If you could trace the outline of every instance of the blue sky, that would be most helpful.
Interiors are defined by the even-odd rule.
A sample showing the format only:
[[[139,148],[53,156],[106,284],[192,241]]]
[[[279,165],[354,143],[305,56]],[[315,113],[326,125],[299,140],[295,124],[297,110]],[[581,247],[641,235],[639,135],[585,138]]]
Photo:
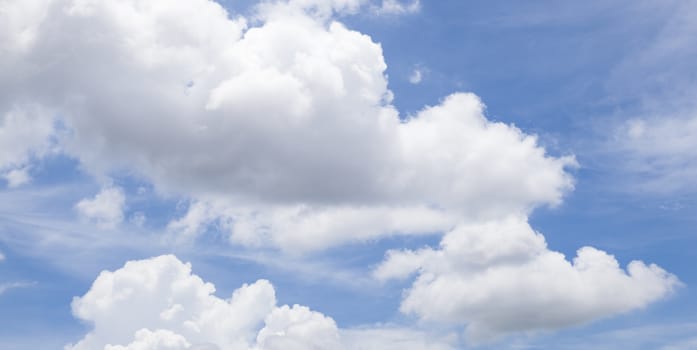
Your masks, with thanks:
[[[298,0],[257,3],[253,1],[111,1],[40,0],[1,3],[0,124],[0,344],[11,349],[343,349],[577,349],[584,348],[689,349],[697,346],[697,303],[693,294],[697,215],[697,90],[694,3],[677,1],[579,2]]]

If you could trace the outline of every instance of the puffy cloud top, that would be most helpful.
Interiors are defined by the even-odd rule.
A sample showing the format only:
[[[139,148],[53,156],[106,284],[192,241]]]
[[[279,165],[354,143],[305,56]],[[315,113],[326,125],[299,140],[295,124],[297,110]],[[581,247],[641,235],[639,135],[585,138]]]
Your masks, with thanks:
[[[372,329],[340,330],[332,319],[304,306],[277,306],[273,287],[266,279],[244,285],[233,292],[230,298],[222,299],[214,295],[215,287],[191,272],[191,264],[181,262],[171,254],[144,260],[127,262],[123,267],[115,271],[104,271],[96,279],[86,294],[73,300],[72,307],[75,316],[93,325],[93,330],[77,343],[66,346],[68,350],[94,349],[115,350],[300,350],[308,349],[325,350],[387,348],[392,348],[396,342],[409,349],[421,346],[443,349],[451,348],[445,342],[424,340],[424,335],[408,330]],[[395,334],[400,334],[400,340],[394,341]]]
[[[214,286],[191,273],[191,265],[183,263],[173,256],[169,255],[145,260],[128,262],[123,268],[113,272],[106,271],[102,272],[85,295],[73,300],[72,307],[75,316],[94,325],[93,330],[77,343],[67,347],[72,350],[87,349],[133,350],[140,349],[257,349],[255,344],[259,342],[259,349],[277,349],[305,344],[303,348],[312,348],[311,343],[325,344],[338,335],[334,321],[304,307],[276,307],[275,292],[271,284],[264,279],[237,289],[228,300],[216,298]]]
[[[655,265],[647,265],[639,261],[630,261],[625,272],[613,256],[591,247],[584,247],[578,250],[576,257],[569,263],[561,253],[549,250],[542,235],[533,231],[524,219],[510,218],[503,221],[459,227],[447,234],[441,243],[441,249],[428,248],[416,251],[391,251],[384,262],[374,271],[378,279],[404,278],[417,271],[418,277],[406,294],[401,306],[402,312],[417,314],[421,319],[466,324],[470,340],[475,342],[494,338],[507,333],[560,328],[640,308],[671,293],[680,283],[677,278]]]

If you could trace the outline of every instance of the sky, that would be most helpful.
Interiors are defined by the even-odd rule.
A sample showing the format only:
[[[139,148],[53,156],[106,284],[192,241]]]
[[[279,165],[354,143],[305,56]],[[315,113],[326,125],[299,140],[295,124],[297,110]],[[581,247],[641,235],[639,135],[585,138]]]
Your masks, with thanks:
[[[0,347],[10,349],[118,350],[435,349],[694,349],[697,345],[696,249],[697,231],[697,1],[584,1],[272,0],[0,0]]]

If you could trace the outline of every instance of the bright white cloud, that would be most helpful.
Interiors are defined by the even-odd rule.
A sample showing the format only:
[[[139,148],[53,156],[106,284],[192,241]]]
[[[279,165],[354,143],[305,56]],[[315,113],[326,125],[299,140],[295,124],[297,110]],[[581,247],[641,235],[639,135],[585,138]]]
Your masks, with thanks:
[[[124,218],[125,196],[122,189],[117,187],[105,187],[91,199],[83,199],[75,205],[75,208],[81,216],[93,221],[102,228],[113,228],[122,222]]]
[[[191,198],[190,212],[169,224],[169,231],[191,240],[212,223],[230,231],[231,241],[250,246],[271,246],[295,252],[319,249],[352,241],[365,241],[396,234],[447,232],[442,249],[392,254],[376,274],[384,278],[421,271],[401,310],[427,318],[468,324],[474,338],[505,332],[574,324],[640,307],[667,294],[676,280],[657,267],[631,263],[626,274],[609,255],[590,248],[582,249],[573,264],[546,248],[543,237],[532,233],[524,219],[495,242],[496,233],[467,233],[472,222],[495,222],[509,216],[526,217],[537,206],[558,204],[574,184],[567,168],[577,165],[573,157],[550,157],[535,139],[514,126],[487,120],[483,103],[473,94],[455,93],[411,116],[401,118],[390,100],[382,48],[369,37],[333,20],[332,13],[351,13],[367,3],[356,0],[298,0],[263,2],[249,18],[232,17],[218,4],[210,0],[152,1],[39,0],[1,3],[0,20],[7,30],[0,35],[2,88],[3,129],[26,130],[37,121],[49,126],[50,116],[59,116],[67,131],[61,141],[65,151],[79,159],[86,169],[101,175],[124,170],[150,180],[158,190]],[[270,283],[262,281],[240,288],[229,301],[214,297],[212,286],[190,274],[190,268],[170,256],[142,262],[131,262],[119,271],[103,273],[85,296],[74,301],[74,315],[96,326],[74,349],[95,349],[110,345],[135,349],[151,347],[176,348],[211,342],[223,348],[311,346],[316,341],[333,341],[336,327],[330,319],[301,307],[277,308]],[[75,205],[80,214],[107,228],[123,222],[124,194],[119,188],[109,188]],[[13,165],[20,164],[54,131],[46,125],[45,132],[30,136],[0,161]],[[416,12],[419,2],[404,3],[384,0],[380,8],[385,13]],[[559,308],[569,315],[538,316],[533,311],[577,300],[590,303]],[[603,294],[621,287],[623,300]],[[458,302],[459,308],[447,308],[443,301]],[[549,275],[560,284],[549,287]],[[526,304],[520,295],[529,295],[531,302]]]
[[[85,295],[73,300],[72,309],[76,317],[93,325],[93,329],[79,342],[66,346],[70,350],[90,349],[125,350],[243,349],[247,350],[356,349],[371,349],[374,344],[394,344],[395,331],[375,329],[340,330],[332,319],[302,306],[276,306],[275,290],[268,281],[261,280],[237,289],[228,300],[214,296],[215,287],[192,273],[190,264],[183,263],[173,256],[169,255],[138,261],[131,261],[119,270],[102,272]],[[433,344],[436,349],[447,349],[438,342],[430,342],[407,329],[397,332],[405,337],[400,340],[407,350],[419,344]]]
[[[469,340],[476,342],[494,338],[507,333],[552,329],[584,323],[600,318],[641,308],[668,295],[680,284],[677,278],[655,265],[647,265],[639,261],[629,263],[625,272],[613,256],[591,247],[580,248],[572,261],[566,260],[563,254],[548,249],[543,236],[532,230],[524,218],[511,218],[505,221],[458,227],[443,238],[440,249],[425,248],[417,251],[391,251],[384,262],[374,271],[378,279],[404,278],[415,272],[419,275],[406,293],[400,311],[416,315],[425,320],[465,324]]]
[[[272,2],[259,6],[251,28],[241,16],[231,19],[222,7],[209,0],[163,1],[95,1],[55,0],[36,17],[18,15],[21,11],[4,12],[2,20],[24,23],[8,29],[31,28],[31,39],[17,48],[10,42],[4,43],[13,54],[4,59],[17,68],[4,72],[9,79],[33,87],[27,90],[8,89],[18,97],[59,112],[71,133],[65,138],[66,148],[88,168],[97,173],[126,169],[148,178],[161,190],[192,197],[198,202],[225,202],[236,229],[231,234],[234,240],[247,244],[270,236],[269,244],[283,247],[283,221],[324,223],[306,236],[296,232],[299,247],[324,248],[315,238],[327,245],[403,232],[443,231],[452,225],[441,216],[472,220],[528,211],[538,205],[559,203],[563,194],[572,188],[572,179],[564,169],[575,164],[571,157],[550,158],[534,139],[513,126],[487,121],[481,101],[474,94],[454,94],[403,122],[390,102],[381,47],[368,36],[352,30],[319,13],[359,8],[359,1],[306,1]],[[340,223],[347,227],[328,238],[322,228],[332,226],[332,217],[357,219]],[[400,224],[405,212],[422,212],[428,218],[424,224],[412,219]],[[271,227],[269,233],[249,238],[248,227]],[[43,67],[23,75],[13,73],[29,67]],[[55,58],[56,47],[71,47]],[[391,7],[401,3],[386,1],[382,6]],[[191,222],[196,215],[190,214],[184,221]],[[174,222],[173,227],[191,227]],[[389,211],[386,219],[375,219]]]

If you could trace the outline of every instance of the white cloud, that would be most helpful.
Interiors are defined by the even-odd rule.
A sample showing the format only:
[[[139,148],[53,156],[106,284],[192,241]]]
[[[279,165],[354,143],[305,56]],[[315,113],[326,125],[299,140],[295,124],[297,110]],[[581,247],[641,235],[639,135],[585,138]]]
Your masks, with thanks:
[[[28,183],[31,181],[31,177],[28,172],[28,170],[25,166],[24,168],[14,169],[10,170],[3,175],[6,181],[9,188],[15,188]]]
[[[408,79],[410,83],[415,85],[421,83],[421,82],[423,78],[423,74],[421,68],[418,67],[413,70]]]
[[[376,6],[373,11],[377,14],[382,15],[398,15],[411,14],[419,12],[421,8],[420,0],[409,0],[409,2],[397,0],[383,0],[380,6]]]
[[[39,25],[9,10],[0,20],[23,21],[21,28],[32,28],[32,38],[18,50],[8,43],[13,69],[4,71],[10,81],[21,81],[32,89],[11,90],[12,94],[58,112],[69,131],[63,140],[67,150],[93,172],[101,174],[125,169],[149,179],[160,190],[194,198],[194,202],[225,202],[237,230],[232,232],[233,239],[245,243],[272,238],[267,244],[284,247],[279,217],[301,210],[303,216],[294,222],[331,222],[332,216],[357,218],[332,238],[320,237],[328,245],[403,232],[415,233],[425,227],[431,232],[449,229],[451,220],[438,220],[442,225],[408,220],[412,225],[398,223],[405,212],[423,212],[429,217],[458,216],[460,220],[484,219],[512,212],[526,212],[539,205],[559,203],[563,194],[574,186],[565,168],[576,164],[571,157],[548,157],[533,137],[512,126],[486,120],[482,102],[473,94],[456,93],[403,122],[391,104],[381,47],[367,36],[317,13],[341,11],[361,5],[355,1],[307,1],[271,2],[259,7],[250,27],[242,16],[231,19],[221,6],[209,0],[163,1],[93,1],[55,0],[35,19]],[[297,232],[298,245],[321,247],[314,231],[306,237]],[[244,227],[272,227],[270,233],[249,237]],[[56,47],[71,47],[56,56]],[[21,76],[13,72],[26,69],[31,72]],[[397,6],[395,2],[383,2],[383,6]],[[388,211],[387,219],[374,219]]]
[[[378,279],[404,278],[413,273],[419,274],[412,287],[406,291],[401,307],[402,312],[417,315],[424,320],[465,324],[469,340],[475,342],[487,340],[509,333],[554,329],[589,322],[596,319],[641,308],[670,294],[680,283],[677,278],[657,266],[635,261],[628,264],[625,272],[614,257],[594,248],[586,247],[579,249],[573,261],[566,260],[563,254],[548,249],[543,236],[533,231],[524,218],[511,218],[505,221],[459,227],[446,234],[439,249],[426,248],[416,251],[391,251],[384,262],[374,271]]]
[[[436,342],[424,339],[423,334],[406,330],[388,330],[374,329],[340,330],[332,319],[302,306],[276,306],[275,290],[268,281],[260,280],[235,290],[229,299],[222,299],[214,295],[215,287],[192,273],[190,264],[183,263],[173,256],[169,255],[138,261],[131,261],[119,270],[102,272],[85,295],[73,300],[72,309],[76,317],[93,325],[93,329],[78,342],[67,346],[68,350],[90,349],[123,350],[246,349],[250,350],[339,349],[371,349],[374,344],[391,344],[394,349],[396,333],[402,336],[401,343],[408,349],[414,349],[417,344],[433,344],[438,350],[447,348]]]
[[[394,141],[391,157],[380,167],[385,173],[366,174],[366,181],[374,182],[371,191],[354,199],[355,194],[345,194],[329,203],[310,201],[274,204],[241,202],[220,198],[193,202],[187,215],[169,225],[185,237],[194,237],[212,222],[220,222],[222,227],[230,230],[232,240],[249,246],[270,245],[293,251],[318,249],[351,241],[366,241],[386,235],[435,233],[449,230],[458,222],[496,218],[513,213],[525,214],[538,205],[559,203],[564,192],[574,186],[565,168],[576,164],[572,157],[556,158],[548,157],[536,143],[536,139],[511,126],[487,121],[483,114],[483,106],[477,97],[471,94],[454,94],[437,106],[426,108],[407,122],[393,125]],[[306,196],[316,195],[308,186]],[[341,178],[333,178],[328,181],[346,181]],[[371,172],[375,169],[354,169]],[[361,190],[365,183],[355,185]]]
[[[633,183],[639,187],[642,192],[663,193],[675,193],[679,191],[696,191],[697,187],[693,180],[697,174],[697,111],[688,115],[673,114],[660,118],[639,118],[630,120],[624,123],[617,129],[613,143],[616,153],[622,157],[621,165],[623,165]]]
[[[79,214],[84,217],[97,223],[100,227],[107,228],[114,228],[123,221],[124,217],[125,196],[122,189],[117,187],[105,187],[91,199],[84,199],[77,203],[75,207]]]
[[[10,183],[15,180],[20,180],[21,168],[34,156],[39,156],[45,153],[50,146],[49,137],[54,134],[53,119],[47,109],[32,105],[21,105],[9,99],[17,92],[7,91],[8,96],[0,97],[0,170],[11,168],[5,176]],[[11,66],[5,65],[2,58],[0,58],[0,80],[11,71]],[[11,80],[7,86],[0,86],[0,92],[12,89]],[[0,41],[0,49],[4,42]]]
[[[4,254],[0,251],[0,262],[4,261],[6,258]]]
[[[582,249],[574,265],[545,247],[542,236],[529,233],[527,223],[495,243],[485,234],[460,234],[467,223],[496,221],[511,215],[525,218],[537,206],[558,204],[574,184],[567,169],[576,165],[574,158],[548,156],[536,139],[513,126],[487,120],[483,103],[474,94],[456,93],[408,118],[401,118],[391,102],[381,47],[368,36],[347,28],[332,18],[332,12],[352,13],[365,3],[355,0],[297,0],[263,3],[250,18],[232,17],[217,3],[207,0],[127,0],[121,1],[57,0],[12,2],[0,14],[0,23],[8,24],[0,37],[2,86],[3,129],[28,130],[27,125],[59,115],[67,131],[61,145],[89,171],[102,175],[121,170],[149,180],[158,190],[188,197],[192,204],[188,213],[168,227],[185,239],[194,238],[212,223],[230,231],[231,241],[250,246],[269,246],[299,252],[392,235],[447,232],[443,249],[410,252],[421,263],[399,266],[399,253],[394,253],[377,274],[383,277],[421,271],[401,308],[424,318],[469,323],[469,333],[483,337],[490,333],[562,326],[637,308],[666,294],[675,280],[660,269],[633,262],[627,275],[610,256],[589,248]],[[228,302],[212,295],[212,287],[191,274],[187,266],[167,257],[131,263],[118,272],[101,274],[88,294],[74,302],[74,315],[96,326],[75,348],[90,349],[119,344],[125,347],[184,347],[210,341],[224,348],[256,346],[294,346],[301,329],[322,333],[321,340],[332,340],[335,328],[331,320],[301,307],[276,310],[273,288],[265,280],[239,289]],[[119,188],[105,188],[95,198],[82,200],[75,208],[84,216],[111,228],[123,220],[124,195]],[[591,301],[565,310],[569,314],[538,317],[531,306],[545,307],[569,300]],[[3,156],[2,163],[23,164],[38,142],[32,141]],[[449,295],[437,283],[460,285],[474,278],[472,299]],[[621,301],[608,296],[606,306],[596,297],[617,286],[636,288]],[[382,2],[385,14],[416,10],[419,3]],[[546,283],[549,273],[571,294],[563,295]],[[460,261],[453,249],[481,259],[479,265]],[[511,294],[520,287],[532,297],[528,305]],[[462,308],[448,310],[441,301],[456,300]],[[37,140],[45,140],[53,130],[47,127]],[[269,330],[257,332],[264,319]],[[498,284],[510,289],[489,289]],[[551,301],[533,298],[548,295]]]
[[[256,340],[258,349],[274,350],[332,349],[342,348],[337,327],[333,320],[317,312],[312,311],[306,307],[295,305],[291,307],[284,305],[273,310],[265,319],[265,326],[259,333]]]

